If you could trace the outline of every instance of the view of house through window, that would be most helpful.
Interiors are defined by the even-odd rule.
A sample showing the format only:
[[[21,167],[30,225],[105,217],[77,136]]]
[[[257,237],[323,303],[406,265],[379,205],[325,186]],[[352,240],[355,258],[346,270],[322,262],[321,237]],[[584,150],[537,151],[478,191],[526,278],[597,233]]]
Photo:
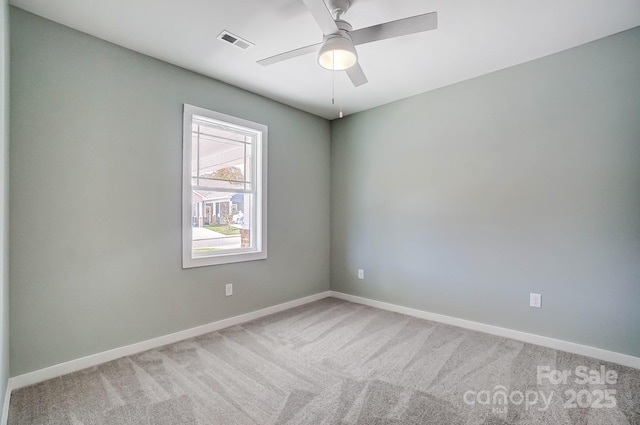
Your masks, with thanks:
[[[190,147],[185,152],[190,151],[190,168],[189,179],[191,199],[190,224],[190,257],[194,259],[233,254],[262,252],[262,230],[260,201],[261,193],[261,180],[259,172],[261,168],[261,153],[262,131],[219,120],[211,117],[221,114],[210,113],[203,116],[193,112],[190,116]],[[189,124],[185,112],[185,126]]]

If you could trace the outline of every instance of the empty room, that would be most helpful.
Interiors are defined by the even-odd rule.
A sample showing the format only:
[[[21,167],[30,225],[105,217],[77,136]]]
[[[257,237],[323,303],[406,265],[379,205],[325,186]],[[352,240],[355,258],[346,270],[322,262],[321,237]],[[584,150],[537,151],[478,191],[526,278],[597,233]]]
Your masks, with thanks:
[[[1,2],[1,233],[0,368],[1,424],[130,425],[508,425],[640,425],[640,2],[636,0],[489,1],[398,0],[159,0],[10,0]]]

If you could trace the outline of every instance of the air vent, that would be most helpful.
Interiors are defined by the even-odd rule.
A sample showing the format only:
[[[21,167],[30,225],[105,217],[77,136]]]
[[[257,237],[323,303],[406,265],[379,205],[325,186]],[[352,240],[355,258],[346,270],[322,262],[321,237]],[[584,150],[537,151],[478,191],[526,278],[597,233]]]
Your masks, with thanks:
[[[236,35],[224,30],[218,35],[218,39],[233,45],[237,47],[242,49],[246,49],[254,45],[254,44]]]

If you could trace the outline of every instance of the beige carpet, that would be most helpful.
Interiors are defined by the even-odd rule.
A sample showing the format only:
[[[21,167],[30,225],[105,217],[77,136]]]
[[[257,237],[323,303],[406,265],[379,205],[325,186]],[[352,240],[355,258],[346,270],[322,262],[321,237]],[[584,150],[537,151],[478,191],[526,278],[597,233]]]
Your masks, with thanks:
[[[187,424],[364,424],[371,425],[420,424],[519,424],[640,425],[640,371],[554,350],[329,298],[255,321],[118,360],[12,392],[9,424],[67,424],[71,425],[134,424],[138,425]],[[562,376],[553,370],[571,371],[565,383],[552,380]],[[592,381],[583,383],[581,376],[592,371]],[[605,382],[594,381],[605,367]],[[538,367],[543,375],[538,383]]]

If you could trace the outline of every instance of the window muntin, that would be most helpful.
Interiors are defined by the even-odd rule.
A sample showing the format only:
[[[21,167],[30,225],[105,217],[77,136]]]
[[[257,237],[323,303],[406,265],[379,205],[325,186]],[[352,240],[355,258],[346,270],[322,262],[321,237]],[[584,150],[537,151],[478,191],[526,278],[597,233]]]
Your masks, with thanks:
[[[267,127],[259,124],[185,104],[183,154],[184,169],[183,188],[183,267],[194,267],[266,258],[266,149]]]

